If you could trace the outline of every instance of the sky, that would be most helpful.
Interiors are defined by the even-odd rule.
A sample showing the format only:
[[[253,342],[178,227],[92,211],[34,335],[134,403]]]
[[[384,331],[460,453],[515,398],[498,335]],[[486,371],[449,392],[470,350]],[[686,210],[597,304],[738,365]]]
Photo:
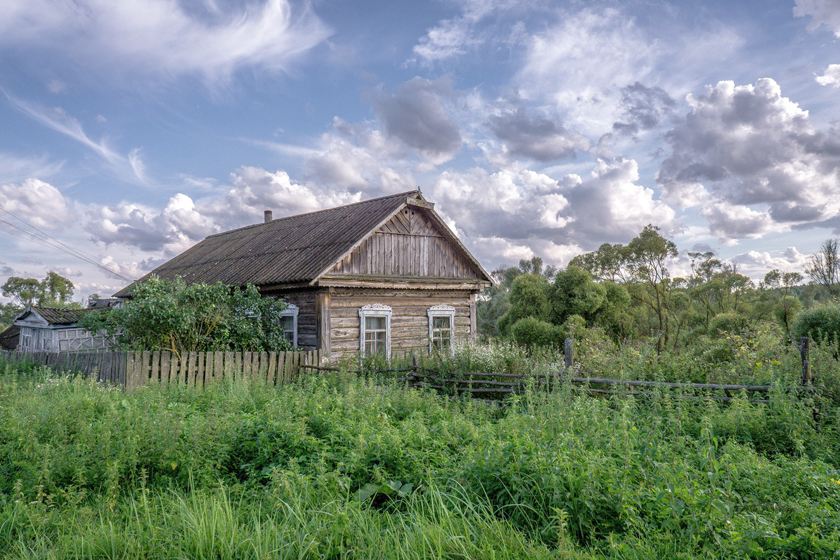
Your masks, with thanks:
[[[5,0],[0,20],[0,283],[10,276],[43,277],[52,270],[74,281],[77,300],[94,293],[106,296],[213,233],[262,221],[263,211],[270,208],[276,218],[418,188],[488,270],[538,255],[556,267],[605,243],[626,243],[652,223],[682,251],[671,267],[672,276],[688,273],[689,251],[713,251],[756,281],[771,269],[801,272],[822,241],[840,234],[840,0],[614,1],[448,0],[400,2],[381,0],[120,0]]]

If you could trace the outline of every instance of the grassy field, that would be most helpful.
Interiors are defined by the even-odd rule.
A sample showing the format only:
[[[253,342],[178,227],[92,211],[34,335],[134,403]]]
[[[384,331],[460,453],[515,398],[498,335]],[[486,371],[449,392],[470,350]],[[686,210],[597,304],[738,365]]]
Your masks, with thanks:
[[[244,384],[220,385],[207,390],[146,389],[128,394],[79,379],[56,378],[47,371],[0,365],[0,558],[609,558],[833,558],[840,549],[840,428],[833,400],[822,401],[818,423],[814,421],[814,400],[800,400],[774,389],[768,405],[755,405],[742,398],[726,406],[710,401],[688,401],[660,392],[644,400],[590,398],[561,385],[551,393],[527,393],[502,407],[408,390],[393,382],[358,379],[352,374],[337,374],[279,388]]]

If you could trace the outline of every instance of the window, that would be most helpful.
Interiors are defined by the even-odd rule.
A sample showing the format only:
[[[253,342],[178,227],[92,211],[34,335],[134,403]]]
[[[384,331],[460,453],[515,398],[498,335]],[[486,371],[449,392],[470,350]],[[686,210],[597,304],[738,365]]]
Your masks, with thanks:
[[[437,305],[428,309],[429,325],[429,353],[435,351],[449,353],[453,353],[454,325],[454,320],[455,308],[448,305]]]
[[[365,357],[380,353],[389,358],[391,342],[390,329],[391,307],[380,304],[370,304],[364,306],[359,310],[360,322],[360,351]]]
[[[298,318],[299,308],[293,304],[287,304],[287,307],[281,313],[282,326],[284,336],[294,347],[298,347]]]
[[[19,344],[20,348],[30,350],[34,350],[33,345],[33,341],[32,330],[27,327],[21,327],[20,332]]]

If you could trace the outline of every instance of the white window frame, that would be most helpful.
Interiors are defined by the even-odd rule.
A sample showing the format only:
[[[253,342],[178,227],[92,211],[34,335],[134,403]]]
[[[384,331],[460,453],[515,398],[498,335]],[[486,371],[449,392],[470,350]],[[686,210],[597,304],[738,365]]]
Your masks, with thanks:
[[[293,329],[293,339],[292,343],[294,347],[298,348],[298,321],[299,307],[294,304],[288,303],[286,307],[281,313],[281,317],[292,317]],[[284,331],[284,339],[285,337],[285,329]]]
[[[365,357],[366,317],[385,317],[386,321],[385,343],[386,347],[385,355],[387,359],[390,359],[391,353],[391,319],[392,311],[391,307],[383,304],[367,304],[359,309],[360,325],[360,356]]]
[[[429,354],[432,354],[433,350],[433,325],[435,317],[448,317],[450,321],[450,341],[449,350],[450,354],[454,354],[455,330],[455,307],[448,305],[438,305],[430,307],[427,311],[428,319],[428,342]]]

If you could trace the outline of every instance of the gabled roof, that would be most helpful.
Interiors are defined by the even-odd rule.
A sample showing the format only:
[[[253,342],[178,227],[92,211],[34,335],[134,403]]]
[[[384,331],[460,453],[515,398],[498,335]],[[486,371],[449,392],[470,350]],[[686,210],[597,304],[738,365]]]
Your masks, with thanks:
[[[15,318],[15,322],[21,321],[34,314],[41,318],[47,325],[71,325],[77,323],[84,315],[98,310],[86,308],[79,309],[59,308],[49,308],[33,306],[29,306]]]
[[[286,217],[210,236],[115,294],[115,297],[129,297],[133,285],[141,283],[153,275],[168,279],[180,276],[187,282],[222,283],[239,286],[250,283],[259,286],[312,283],[325,273],[340,259],[409,203],[425,208],[436,217],[448,239],[459,248],[487,281],[491,281],[489,275],[432,210],[433,206],[416,190],[378,198],[320,211]]]

